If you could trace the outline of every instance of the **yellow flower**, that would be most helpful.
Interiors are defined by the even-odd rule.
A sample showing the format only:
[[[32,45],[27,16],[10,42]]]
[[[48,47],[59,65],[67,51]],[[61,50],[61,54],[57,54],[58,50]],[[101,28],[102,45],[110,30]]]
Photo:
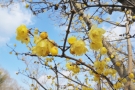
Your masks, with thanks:
[[[94,74],[94,79],[92,80],[99,82],[100,78],[100,75],[96,74]]]
[[[86,53],[87,49],[85,46],[85,42],[82,40],[78,40],[74,42],[71,46],[70,50],[71,54],[79,55],[79,56],[85,53]]]
[[[81,16],[79,16],[79,20],[82,21],[83,19],[83,17]]]
[[[132,16],[133,19],[135,19],[135,16]]]
[[[51,52],[51,48],[54,47],[54,41],[53,40],[49,40],[48,42],[48,46],[49,52]]]
[[[29,4],[25,4],[27,5],[24,7],[28,8],[29,6]]]
[[[75,74],[80,72],[80,68],[76,65],[73,65],[73,70],[72,70]]]
[[[58,48],[55,46],[51,48],[50,53],[54,56],[58,54]]]
[[[47,76],[47,79],[50,79],[51,77],[52,76]]]
[[[114,58],[114,55],[112,53],[110,57],[113,58]]]
[[[124,83],[128,82],[127,81],[127,79],[126,78],[122,78],[121,82]]]
[[[134,77],[134,74],[132,73],[131,73],[127,76],[131,79],[135,78]]]
[[[46,39],[48,36],[47,32],[42,32],[40,35],[40,36],[42,39]]]
[[[9,54],[12,54],[12,52],[9,52]]]
[[[30,38],[28,36],[26,37],[22,37],[16,36],[16,39],[22,42],[23,43],[28,44],[30,42]]]
[[[100,61],[96,60],[94,63],[94,67],[97,68],[101,67],[100,66]]]
[[[102,36],[105,32],[105,30],[100,28],[95,27],[97,26],[92,26],[90,31],[89,32],[89,38],[94,42],[102,41]]]
[[[48,40],[46,39],[44,40],[42,40],[37,43],[37,45],[32,48],[32,53],[33,53],[39,56],[46,56],[50,53],[48,47]]]
[[[27,37],[28,36],[28,32],[29,32],[26,26],[25,25],[21,25],[17,28],[17,32],[16,30],[18,36],[23,37]]]
[[[106,90],[106,88],[102,88],[102,90]]]
[[[117,67],[121,66],[121,62],[119,61],[118,60],[115,64],[117,65],[115,66],[119,66]]]
[[[118,83],[114,84],[114,89],[118,89],[122,87],[122,84],[120,82],[116,82]]]
[[[38,34],[38,28],[35,28],[34,33],[34,34]]]
[[[110,58],[105,58],[105,59],[108,63],[110,60]]]
[[[108,74],[108,69],[107,69],[103,71],[103,75],[107,76],[109,73]]]
[[[77,37],[71,36],[72,37],[68,38],[68,43],[72,45],[77,39],[75,38]]]
[[[84,86],[82,86],[82,90],[92,90],[94,89]]]
[[[72,63],[68,62],[66,64],[67,69],[72,70],[73,68],[73,67]]]
[[[102,42],[91,42],[90,44],[90,48],[94,50],[99,50],[102,46],[103,48],[103,46]]]
[[[42,39],[42,38],[36,35],[34,35],[34,43],[37,44],[38,44],[38,41],[39,43]]]
[[[28,44],[30,40],[30,39],[28,35],[29,32],[26,26],[24,25],[20,25],[16,30],[17,35],[16,38],[18,40],[22,42],[23,43],[24,43]]]
[[[104,47],[103,46],[100,50],[101,55],[102,54],[106,54],[107,53],[107,49]]]

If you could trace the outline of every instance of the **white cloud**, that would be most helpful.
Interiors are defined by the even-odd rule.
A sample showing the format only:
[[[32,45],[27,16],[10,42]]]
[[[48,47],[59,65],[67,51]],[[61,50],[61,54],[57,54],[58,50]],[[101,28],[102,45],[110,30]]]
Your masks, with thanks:
[[[51,84],[51,80],[53,79],[47,79],[47,75],[43,75],[37,80],[42,84]]]
[[[44,87],[48,87],[57,88],[55,87],[54,87],[50,84],[52,84],[52,77],[55,77],[55,74],[53,74],[49,73],[51,74],[47,74],[41,75],[38,79],[38,81],[42,84],[46,86]],[[65,85],[67,84],[68,80],[62,76],[63,75],[58,74],[59,78],[59,83],[61,88]],[[61,71],[62,74],[66,76],[69,76],[70,72],[68,71]],[[51,78],[49,79],[46,77],[49,76],[51,75]],[[56,77],[54,81],[56,82]]]
[[[0,46],[5,45],[5,43],[7,43],[14,34],[15,36],[15,31],[17,27],[21,24],[25,24],[27,25],[32,24],[32,17],[33,17],[28,10],[27,10],[20,6],[22,5],[19,4],[15,4],[10,7],[8,8],[0,8]]]
[[[110,27],[105,26],[101,27],[103,28],[108,31],[103,35],[109,39],[107,40],[117,40],[123,38],[118,35],[123,34],[125,33],[125,28],[123,27],[110,26]]]

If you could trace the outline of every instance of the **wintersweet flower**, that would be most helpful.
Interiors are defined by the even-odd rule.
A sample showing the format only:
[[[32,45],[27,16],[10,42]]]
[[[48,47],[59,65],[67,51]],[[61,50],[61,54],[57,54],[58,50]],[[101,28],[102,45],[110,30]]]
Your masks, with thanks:
[[[26,4],[25,7],[28,8],[29,6],[29,4]]]
[[[38,33],[38,28],[35,28],[34,33],[36,36]]]
[[[39,43],[42,39],[42,38],[36,35],[34,35],[34,43],[37,44],[38,44],[38,41]]]
[[[67,62],[66,65],[67,69],[70,70],[75,74],[80,72],[80,70],[79,66],[75,65],[77,64],[72,64],[71,62]]]
[[[29,35],[28,34],[29,32],[26,26],[24,25],[20,25],[16,30],[17,35],[16,38],[18,40],[22,42],[23,43],[28,44],[30,41]]]
[[[102,41],[102,36],[105,32],[105,30],[101,28],[97,28],[96,26],[92,26],[90,31],[89,32],[89,38],[94,42]]]
[[[67,61],[66,66],[68,70],[72,70],[73,68],[73,67],[72,63],[68,62]]]
[[[121,62],[119,61],[118,60],[115,64],[117,65],[115,66],[119,66],[117,67],[121,66]]]
[[[118,89],[122,87],[122,83],[118,82],[115,84],[114,85],[114,89]]]
[[[101,47],[100,52],[102,55],[107,53],[107,49],[105,47]]]
[[[75,65],[73,65],[73,70],[72,70],[75,74],[80,72],[80,70],[79,66]]]
[[[90,44],[90,48],[94,50],[99,50],[102,46],[103,48],[103,45],[101,41],[97,42],[91,42]]]
[[[28,36],[28,32],[29,32],[26,26],[25,25],[21,25],[17,28],[16,32],[18,36],[23,37],[27,37]]]
[[[114,58],[114,55],[112,53],[110,57],[113,58]]]
[[[71,45],[77,40],[75,36],[70,36],[72,37],[68,38],[68,40],[67,40],[70,45],[71,43]]]
[[[122,78],[121,82],[124,83],[128,82],[127,81],[127,79],[126,78]]]
[[[82,86],[82,90],[94,90],[92,88],[84,86]]]
[[[46,39],[48,36],[47,32],[42,32],[41,31],[40,36],[42,39]]]
[[[134,74],[132,73],[131,73],[127,76],[131,79],[135,78],[134,77]]]
[[[46,56],[50,53],[49,50],[48,45],[49,41],[46,39],[42,40],[37,42],[39,43],[35,44],[37,45],[32,48],[32,53],[33,53],[39,56]]]
[[[70,50],[71,54],[79,55],[79,56],[87,52],[87,48],[85,46],[85,42],[82,40],[76,40],[71,46]]]
[[[58,48],[55,46],[50,49],[50,53],[54,56],[58,54]]]
[[[94,79],[93,80],[97,82],[99,82],[100,78],[100,75],[96,74],[94,74]]]

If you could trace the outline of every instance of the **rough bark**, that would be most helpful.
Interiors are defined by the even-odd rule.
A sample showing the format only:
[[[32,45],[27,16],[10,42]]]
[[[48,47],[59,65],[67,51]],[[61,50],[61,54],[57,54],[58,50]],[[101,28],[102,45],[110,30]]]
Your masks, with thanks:
[[[116,0],[119,2],[123,5],[131,6],[135,7],[135,0]],[[135,15],[135,8],[130,10],[132,10],[132,15]]]

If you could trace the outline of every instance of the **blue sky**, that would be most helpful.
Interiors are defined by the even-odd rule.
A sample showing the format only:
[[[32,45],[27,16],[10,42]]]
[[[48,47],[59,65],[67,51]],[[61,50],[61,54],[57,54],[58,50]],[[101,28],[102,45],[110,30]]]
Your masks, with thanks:
[[[35,20],[37,19],[29,12],[30,11],[22,7],[26,7],[24,6],[19,5],[21,4],[16,4],[12,6],[14,8],[0,8],[0,21],[1,19],[0,24],[0,66],[7,70],[11,76],[12,78],[16,79],[20,86],[25,86],[28,90],[28,86],[22,82],[23,79],[27,79],[21,75],[18,75],[18,77],[15,73],[19,70],[17,69],[24,69],[25,67],[25,65],[19,60],[18,60],[14,54],[12,55],[11,55],[8,53],[12,50],[10,48],[6,46],[6,43],[12,47],[15,45],[13,44],[17,44],[17,46],[22,45],[17,41],[15,39],[15,31],[17,27],[21,24],[25,24],[29,26],[32,25],[36,24]],[[18,49],[22,51],[25,47],[24,46],[24,44],[22,49],[22,46]]]
[[[10,55],[9,53],[11,50],[10,48],[6,46],[6,42],[9,46],[14,47],[14,44],[18,45],[17,46],[17,50],[21,52],[23,52],[27,50],[24,44],[23,45],[15,39],[16,35],[15,33],[16,29],[19,25],[24,24],[29,27],[32,27],[39,28],[40,31],[44,31],[48,32],[50,39],[56,40],[58,37],[58,32],[60,31],[55,30],[55,31],[52,29],[56,29],[50,25],[52,25],[52,23],[50,23],[46,15],[45,14],[41,15],[36,16],[38,17],[33,16],[29,10],[25,8],[25,5],[16,4],[12,6],[14,8],[0,8],[0,41],[0,66],[7,70],[11,76],[13,78],[17,80],[20,85],[25,85],[26,88],[28,86],[23,83],[22,82],[23,79],[27,79],[21,75],[18,75],[18,77],[15,73],[19,70],[17,69],[25,69],[25,64],[22,63],[22,61],[18,60],[16,56],[14,54]]]
[[[25,84],[24,85],[23,80],[27,80],[29,79],[22,75],[16,75],[16,73],[19,69],[22,70],[26,68],[25,66],[26,66],[22,61],[17,59],[17,58],[14,54],[10,54],[8,53],[12,50],[10,48],[5,45],[7,44],[13,48],[15,43],[17,45],[16,50],[20,51],[18,52],[23,52],[27,51],[26,46],[25,44],[21,44],[20,42],[15,39],[16,38],[16,34],[15,33],[16,29],[19,25],[24,24],[29,28],[37,28],[41,31],[45,31],[48,32],[49,38],[57,42],[61,43],[60,41],[61,35],[60,37],[60,32],[61,32],[65,31],[63,27],[61,28],[55,27],[53,22],[50,22],[50,19],[49,19],[47,14],[40,14],[37,16],[32,15],[31,11],[30,10],[25,8],[25,4],[21,5],[17,3],[13,5],[12,5],[8,8],[0,8],[0,27],[0,66],[7,70],[11,76],[11,77],[15,79],[19,84],[20,85],[24,87],[28,90],[29,86]]]

